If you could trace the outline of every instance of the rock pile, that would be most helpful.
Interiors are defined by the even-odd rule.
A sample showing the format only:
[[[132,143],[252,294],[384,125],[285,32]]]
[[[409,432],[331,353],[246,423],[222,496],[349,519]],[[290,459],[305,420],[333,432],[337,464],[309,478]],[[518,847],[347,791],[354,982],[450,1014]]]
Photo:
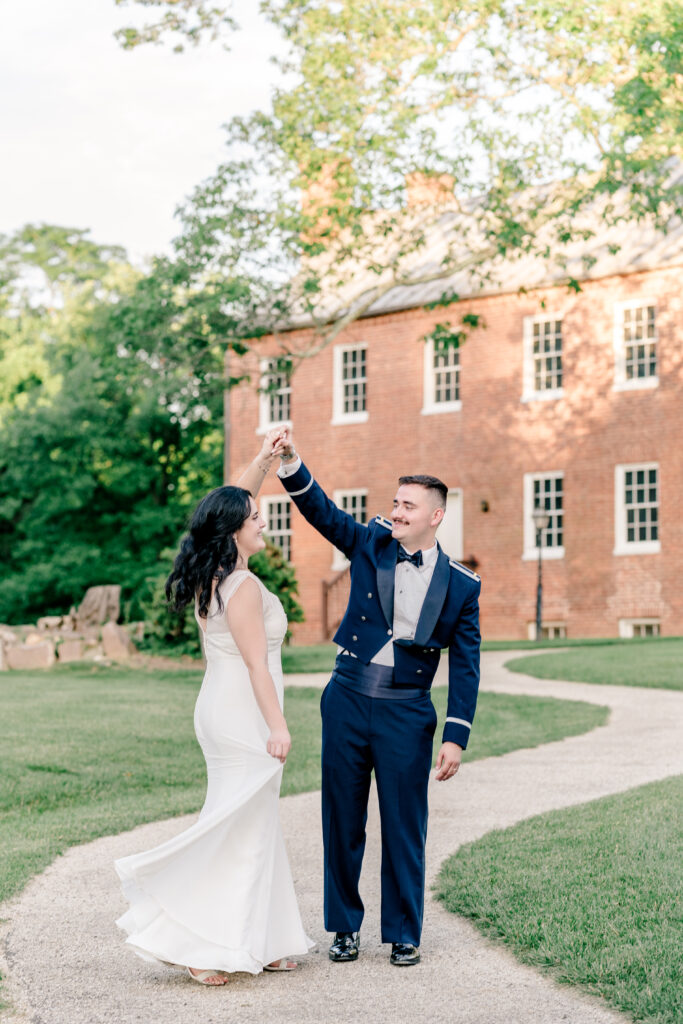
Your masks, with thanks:
[[[124,661],[137,652],[128,628],[116,624],[120,611],[120,585],[108,585],[89,588],[78,608],[73,607],[67,615],[41,617],[35,625],[19,626],[0,625],[0,670],[48,668],[57,661],[61,663],[85,660],[101,660]],[[136,636],[142,637],[144,623],[133,624]]]

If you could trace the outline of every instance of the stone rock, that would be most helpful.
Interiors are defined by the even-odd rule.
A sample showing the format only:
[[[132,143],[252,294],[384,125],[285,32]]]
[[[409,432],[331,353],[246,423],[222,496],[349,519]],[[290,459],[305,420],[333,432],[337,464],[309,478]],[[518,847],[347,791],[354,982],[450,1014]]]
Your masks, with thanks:
[[[87,590],[81,603],[76,612],[79,630],[89,626],[98,625],[111,621],[115,623],[120,613],[120,596],[121,588],[118,584],[92,587]]]
[[[0,671],[6,671],[8,668],[6,660],[4,643],[0,636]]]
[[[14,643],[18,642],[19,638],[18,634],[8,626],[0,625],[0,642],[10,643]]]
[[[61,642],[57,649],[57,655],[60,662],[68,662],[79,661],[84,658],[85,645],[81,639],[68,639]]]
[[[110,621],[105,624],[102,630],[102,643],[104,656],[116,661],[122,660],[126,660],[136,653],[136,649],[130,637],[125,629],[114,622]]]
[[[41,640],[37,643],[6,646],[5,653],[7,665],[9,669],[26,669],[49,668],[55,663],[55,653],[54,644],[47,640]]]
[[[63,616],[46,616],[38,619],[36,625],[39,631],[44,631],[57,630],[61,628],[63,621]]]
[[[144,620],[140,621],[128,623],[125,628],[135,643],[143,640],[145,635],[145,628],[146,624]]]
[[[35,632],[29,632],[24,639],[24,645],[29,646],[45,643],[45,638],[38,633],[34,631]]]

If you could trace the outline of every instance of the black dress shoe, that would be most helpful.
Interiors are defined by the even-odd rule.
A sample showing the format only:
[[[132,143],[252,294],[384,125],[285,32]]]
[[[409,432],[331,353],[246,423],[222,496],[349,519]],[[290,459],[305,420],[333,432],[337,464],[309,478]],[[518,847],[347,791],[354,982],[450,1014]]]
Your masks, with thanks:
[[[348,962],[357,960],[359,951],[360,939],[360,932],[337,932],[333,942],[329,950],[329,958],[334,962]]]
[[[392,950],[390,958],[390,963],[397,966],[409,966],[414,965],[420,962],[420,953],[418,947],[411,944],[403,943],[392,943]]]

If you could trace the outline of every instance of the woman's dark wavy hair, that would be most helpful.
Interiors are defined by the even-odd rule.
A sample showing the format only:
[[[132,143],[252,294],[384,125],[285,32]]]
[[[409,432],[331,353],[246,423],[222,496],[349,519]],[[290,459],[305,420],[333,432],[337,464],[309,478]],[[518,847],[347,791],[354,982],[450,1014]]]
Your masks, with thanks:
[[[207,617],[212,593],[212,583],[216,581],[216,594],[219,613],[224,609],[218,588],[234,569],[238,555],[234,536],[251,513],[250,492],[237,486],[222,486],[212,491],[201,500],[191,517],[188,534],[182,538],[179,554],[175,558],[174,567],[165,584],[166,596],[172,608],[179,613],[197,597],[199,615]]]

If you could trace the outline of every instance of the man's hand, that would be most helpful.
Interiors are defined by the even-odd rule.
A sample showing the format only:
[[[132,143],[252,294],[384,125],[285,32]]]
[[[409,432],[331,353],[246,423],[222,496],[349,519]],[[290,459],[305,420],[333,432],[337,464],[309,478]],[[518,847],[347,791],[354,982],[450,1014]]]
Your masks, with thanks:
[[[279,441],[277,451],[283,461],[290,461],[296,458],[297,454],[294,445],[292,436],[289,428],[283,428]]]
[[[436,770],[435,779],[438,781],[444,781],[453,777],[459,770],[463,752],[463,748],[458,744],[451,742],[444,742],[440,749],[436,761]]]
[[[266,433],[258,458],[262,460],[272,460],[282,454],[288,432],[286,428],[274,428]]]

